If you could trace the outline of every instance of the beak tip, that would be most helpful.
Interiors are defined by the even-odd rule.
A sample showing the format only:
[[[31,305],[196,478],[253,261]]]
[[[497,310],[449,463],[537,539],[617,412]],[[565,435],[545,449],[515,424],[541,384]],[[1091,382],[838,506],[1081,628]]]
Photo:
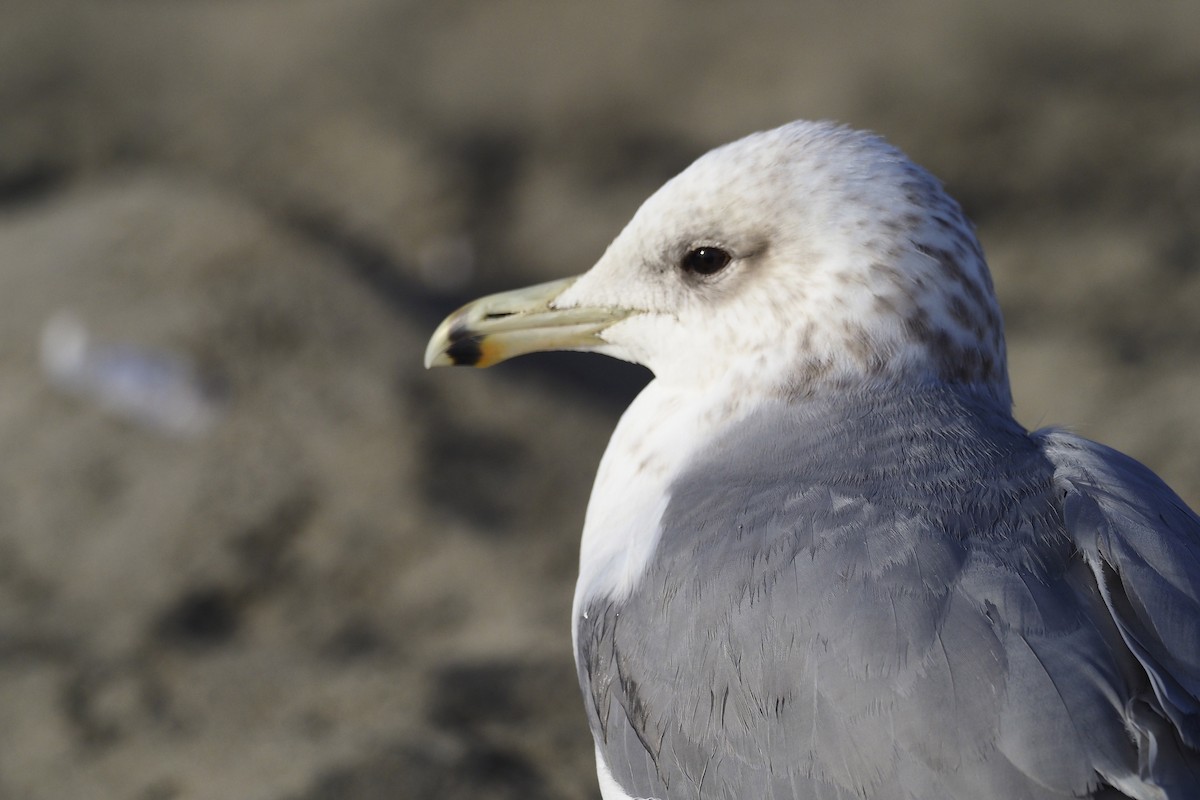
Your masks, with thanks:
[[[486,366],[483,352],[480,344],[479,337],[467,336],[462,338],[444,337],[435,335],[428,345],[424,357],[424,365],[426,369],[449,366]]]
[[[455,357],[455,350],[458,345],[456,332],[460,332],[463,327],[460,319],[461,311],[450,316],[440,324],[428,342],[424,355],[424,365],[427,370],[436,367],[453,366],[462,362]]]
[[[446,353],[448,342],[443,338],[435,334],[429,343],[424,354],[423,364],[426,369],[430,369],[435,367],[452,365],[453,361],[449,359]]]

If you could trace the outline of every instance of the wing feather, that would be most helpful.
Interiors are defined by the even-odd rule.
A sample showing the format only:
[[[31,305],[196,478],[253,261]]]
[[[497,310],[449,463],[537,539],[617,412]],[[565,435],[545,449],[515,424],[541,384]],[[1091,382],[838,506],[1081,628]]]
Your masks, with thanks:
[[[1154,692],[1150,708],[1165,718],[1188,749],[1200,748],[1200,518],[1167,486],[1145,466],[1115,450],[1057,429],[1035,433],[1055,470],[1056,485],[1062,493],[1064,524],[1098,583],[1106,606],[1128,648],[1142,666]]]

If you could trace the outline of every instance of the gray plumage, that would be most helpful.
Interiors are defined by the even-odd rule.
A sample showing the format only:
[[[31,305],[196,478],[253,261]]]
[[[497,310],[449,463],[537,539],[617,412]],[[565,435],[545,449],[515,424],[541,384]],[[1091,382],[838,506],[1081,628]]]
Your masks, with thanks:
[[[1131,458],[1062,431],[1025,432],[997,402],[960,387],[868,387],[833,398],[769,403],[727,431],[673,484],[657,550],[644,577],[625,600],[595,599],[578,631],[580,679],[597,746],[618,784],[635,798],[796,798],[1071,798],[1141,796],[1142,779],[1153,779],[1169,797],[1200,797],[1200,720],[1200,521],[1159,479]]]

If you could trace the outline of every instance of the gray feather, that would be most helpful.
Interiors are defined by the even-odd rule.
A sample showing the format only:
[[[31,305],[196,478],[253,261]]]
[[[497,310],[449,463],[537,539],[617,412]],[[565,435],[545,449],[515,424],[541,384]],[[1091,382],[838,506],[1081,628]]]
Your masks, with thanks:
[[[578,632],[580,678],[599,751],[619,785],[634,797],[675,798],[922,798],[1194,797],[1200,648],[1200,532],[1195,516],[1148,471],[1124,457],[1059,432],[1030,436],[992,401],[950,389],[894,393],[881,388],[824,402],[769,405],[725,433],[673,486],[657,550],[639,585],[623,601],[593,600]]]
[[[1067,528],[1094,575],[1106,605],[1124,641],[1145,672],[1153,693],[1132,698],[1131,725],[1158,749],[1159,769],[1196,792],[1200,786],[1200,766],[1193,752],[1200,744],[1200,519],[1161,480],[1141,464],[1116,451],[1062,431],[1049,430],[1035,434],[1056,466]]]

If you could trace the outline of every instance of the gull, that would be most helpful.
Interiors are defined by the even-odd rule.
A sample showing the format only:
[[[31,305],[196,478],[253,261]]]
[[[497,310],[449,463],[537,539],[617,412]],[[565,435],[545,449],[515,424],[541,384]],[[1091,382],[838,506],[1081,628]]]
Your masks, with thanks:
[[[591,270],[578,277],[479,299],[447,317],[430,340],[425,364],[488,366],[520,354],[552,349],[593,351],[645,365],[655,376],[624,413],[601,460],[585,519],[572,621],[576,662],[604,800],[666,800],[1200,798],[1200,518],[1150,470],[1128,456],[1059,428],[1028,432],[1012,418],[1001,312],[974,228],[936,179],[878,136],[825,122],[798,121],[709,151],[648,199]]]

